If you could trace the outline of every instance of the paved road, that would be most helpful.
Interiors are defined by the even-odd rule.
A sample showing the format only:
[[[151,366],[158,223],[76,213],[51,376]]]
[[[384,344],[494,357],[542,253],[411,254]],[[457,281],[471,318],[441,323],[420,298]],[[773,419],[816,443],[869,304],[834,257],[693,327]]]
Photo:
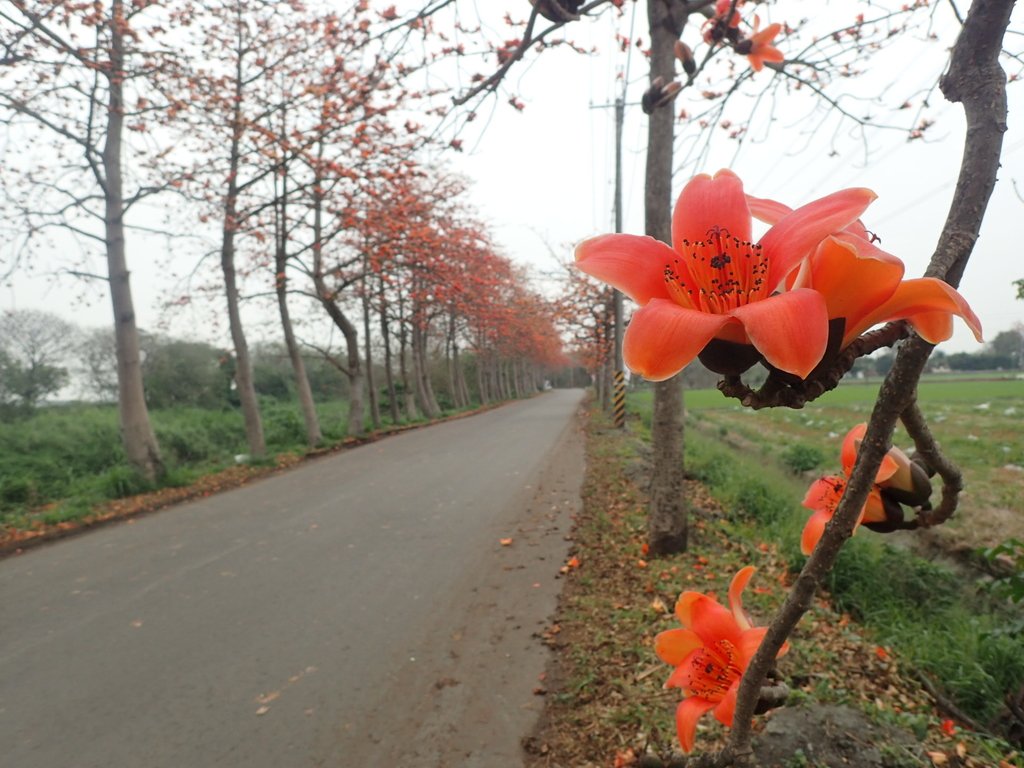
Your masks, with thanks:
[[[237,490],[0,560],[0,763],[6,768],[201,768],[209,766],[499,767],[520,764],[519,739],[529,731],[544,701],[532,693],[547,657],[535,635],[553,612],[572,511],[577,507],[583,458],[574,413],[582,393],[560,390],[467,418],[403,434],[323,459]]]

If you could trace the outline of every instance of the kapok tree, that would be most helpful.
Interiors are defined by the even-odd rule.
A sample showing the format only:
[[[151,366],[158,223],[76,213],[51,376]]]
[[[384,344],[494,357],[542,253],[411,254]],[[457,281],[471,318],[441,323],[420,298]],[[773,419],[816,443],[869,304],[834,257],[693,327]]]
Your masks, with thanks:
[[[168,106],[157,80],[171,64],[163,39],[169,15],[154,3],[113,1],[90,3],[13,0],[0,9],[0,31],[5,49],[0,62],[0,122],[6,129],[12,150],[0,165],[5,193],[4,214],[20,234],[10,239],[11,269],[19,267],[23,248],[67,248],[67,243],[76,243],[86,263],[68,266],[69,274],[107,281],[112,306],[116,347],[119,423],[127,460],[150,481],[164,475],[164,466],[146,406],[140,361],[139,337],[127,259],[128,214],[142,201],[181,183],[179,178],[159,172],[160,154],[151,141],[130,141],[131,136],[141,137]],[[97,248],[105,257],[105,274],[88,267],[88,257]],[[125,157],[129,148],[134,162],[126,174]]]
[[[696,592],[683,593],[675,611],[684,628],[659,635],[657,653],[676,669],[667,685],[682,688],[685,697],[677,712],[680,740],[689,752],[699,716],[710,710],[733,730],[723,751],[691,762],[703,766],[750,765],[751,716],[785,697],[784,686],[766,683],[772,666],[854,528],[861,522],[879,531],[930,527],[946,521],[956,508],[962,479],[954,464],[938,448],[915,401],[916,385],[935,343],[950,337],[953,317],[959,315],[980,338],[979,320],[955,290],[969,258],[996,178],[1006,117],[1005,77],[999,58],[1013,0],[976,0],[965,20],[940,87],[947,99],[963,104],[969,126],[960,175],[949,214],[925,278],[902,281],[902,262],[879,248],[860,220],[874,196],[868,189],[843,190],[798,208],[747,195],[738,177],[727,171],[695,177],[684,189],[674,211],[671,245],[644,238],[612,234],[582,243],[576,253],[581,268],[621,287],[642,305],[630,326],[627,348],[631,366],[652,377],[669,376],[699,354],[725,376],[721,388],[752,408],[782,405],[797,408],[833,386],[860,353],[905,337],[866,426],[852,430],[843,445],[844,476],[825,478],[812,486],[805,503],[814,510],[802,543],[809,557],[785,602],[768,628],[754,628],[741,608],[740,595],[752,572],[749,568],[738,573],[729,592],[729,609]],[[918,447],[919,465],[889,446],[898,418]],[[756,393],[745,387],[738,377],[759,361],[770,368],[768,383]],[[720,2],[711,23],[729,35],[737,3]],[[773,225],[755,244],[751,235],[750,214]],[[942,483],[941,500],[933,507],[928,473],[937,473]]]
[[[184,101],[192,108],[179,125],[187,127],[182,139],[198,162],[191,172],[194,190],[207,201],[202,219],[215,218],[221,222],[218,251],[229,325],[235,357],[235,378],[250,454],[260,458],[266,450],[247,339],[242,323],[237,255],[246,238],[255,238],[261,250],[268,238],[259,215],[272,207],[266,191],[283,160],[278,147],[288,139],[277,134],[270,118],[306,96],[299,86],[307,43],[304,9],[260,0],[203,0],[190,7],[189,27],[196,38],[192,44],[204,53],[180,87],[190,95]]]
[[[556,315],[558,324],[569,341],[570,350],[590,374],[594,382],[600,387],[605,378],[601,374],[610,354],[610,310],[607,287],[567,264],[566,276],[562,284],[562,289],[556,300]]]

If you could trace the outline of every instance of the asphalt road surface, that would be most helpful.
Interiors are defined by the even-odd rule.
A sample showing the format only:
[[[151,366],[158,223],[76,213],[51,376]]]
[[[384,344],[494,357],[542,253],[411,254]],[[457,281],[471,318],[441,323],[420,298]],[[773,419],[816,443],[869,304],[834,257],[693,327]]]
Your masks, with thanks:
[[[534,691],[549,656],[537,636],[551,620],[567,550],[570,516],[578,507],[584,455],[575,415],[582,392],[563,389],[477,415],[412,431],[315,461],[233,491],[47,545],[0,561],[0,764],[6,768],[151,768],[365,766],[369,768],[521,765],[520,739],[532,729],[544,702]]]

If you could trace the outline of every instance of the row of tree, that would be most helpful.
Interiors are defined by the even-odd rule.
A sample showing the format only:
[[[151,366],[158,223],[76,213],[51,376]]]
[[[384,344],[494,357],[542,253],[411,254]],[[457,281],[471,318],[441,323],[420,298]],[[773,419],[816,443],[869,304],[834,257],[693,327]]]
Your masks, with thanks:
[[[560,362],[560,347],[550,307],[496,249],[466,203],[462,184],[416,159],[430,132],[419,121],[445,112],[429,103],[436,95],[421,74],[433,55],[409,56],[414,36],[424,44],[434,36],[426,13],[400,24],[392,7],[376,12],[363,0],[341,13],[327,2],[283,3],[272,0],[191,0],[170,5],[144,1],[87,3],[17,0],[0,9],[0,119],[16,152],[3,165],[3,220],[12,233],[8,258],[12,270],[56,249],[84,254],[79,261],[61,265],[66,272],[107,282],[113,307],[118,401],[126,456],[150,479],[165,471],[148,415],[143,352],[132,298],[126,245],[128,231],[166,234],[172,251],[193,251],[205,282],[198,290],[221,292],[226,304],[235,394],[241,408],[251,455],[265,453],[253,361],[242,319],[245,299],[274,296],[311,446],[321,439],[303,350],[314,348],[344,375],[351,400],[349,432],[381,422],[374,355],[379,353],[390,416],[439,413],[438,399],[427,371],[434,356],[444,357],[456,406],[467,405],[472,394],[459,358],[468,348],[476,358],[474,390],[485,401],[521,393],[538,384],[542,368]],[[328,318],[345,342],[341,352],[299,337],[289,303],[298,295]],[[93,269],[89,259],[98,248],[105,254],[106,270]],[[174,299],[181,305],[194,300],[191,290]],[[216,276],[201,268],[217,260]]]
[[[35,310],[22,310],[0,314],[0,416],[11,418],[28,415],[46,401],[76,399],[112,403],[117,401],[116,355],[113,334],[107,329],[83,329],[51,313]],[[141,361],[147,404],[154,409],[185,407],[212,409],[237,408],[239,403],[235,382],[236,361],[229,350],[204,342],[140,332]],[[489,398],[492,358],[473,353],[446,360],[435,350],[424,365],[432,394],[442,408],[451,409]],[[290,402],[296,399],[294,371],[285,344],[279,342],[254,345],[252,359],[253,381],[258,397]],[[374,336],[367,378],[379,382],[370,397],[396,421],[417,413],[416,391],[406,392],[407,381],[389,374],[383,364],[384,352],[381,337]],[[302,354],[307,383],[314,400],[320,402],[349,397],[348,381],[328,350],[317,351],[308,347]],[[502,398],[525,394],[538,386],[532,377],[552,373],[531,367],[506,366],[495,382]],[[459,373],[452,377],[452,365],[458,365]]]
[[[1017,371],[1024,368],[1024,325],[1018,324],[1012,328],[998,333],[981,350],[974,352],[947,353],[940,349],[936,350],[928,360],[927,372],[962,371]],[[858,360],[852,369],[854,373],[862,372],[866,375],[886,375],[892,366],[895,358],[893,352],[887,351],[881,354]]]

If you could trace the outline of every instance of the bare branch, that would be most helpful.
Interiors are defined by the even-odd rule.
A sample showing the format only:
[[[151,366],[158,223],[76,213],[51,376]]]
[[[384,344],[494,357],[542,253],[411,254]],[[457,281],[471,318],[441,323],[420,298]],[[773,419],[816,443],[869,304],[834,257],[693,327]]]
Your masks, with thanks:
[[[929,429],[922,413],[914,401],[900,416],[901,420],[909,435],[914,441],[917,452],[925,461],[943,480],[942,497],[939,507],[919,512],[917,522],[922,527],[931,527],[942,523],[949,519],[957,508],[959,495],[963,488],[962,475],[958,467],[943,454]]]

